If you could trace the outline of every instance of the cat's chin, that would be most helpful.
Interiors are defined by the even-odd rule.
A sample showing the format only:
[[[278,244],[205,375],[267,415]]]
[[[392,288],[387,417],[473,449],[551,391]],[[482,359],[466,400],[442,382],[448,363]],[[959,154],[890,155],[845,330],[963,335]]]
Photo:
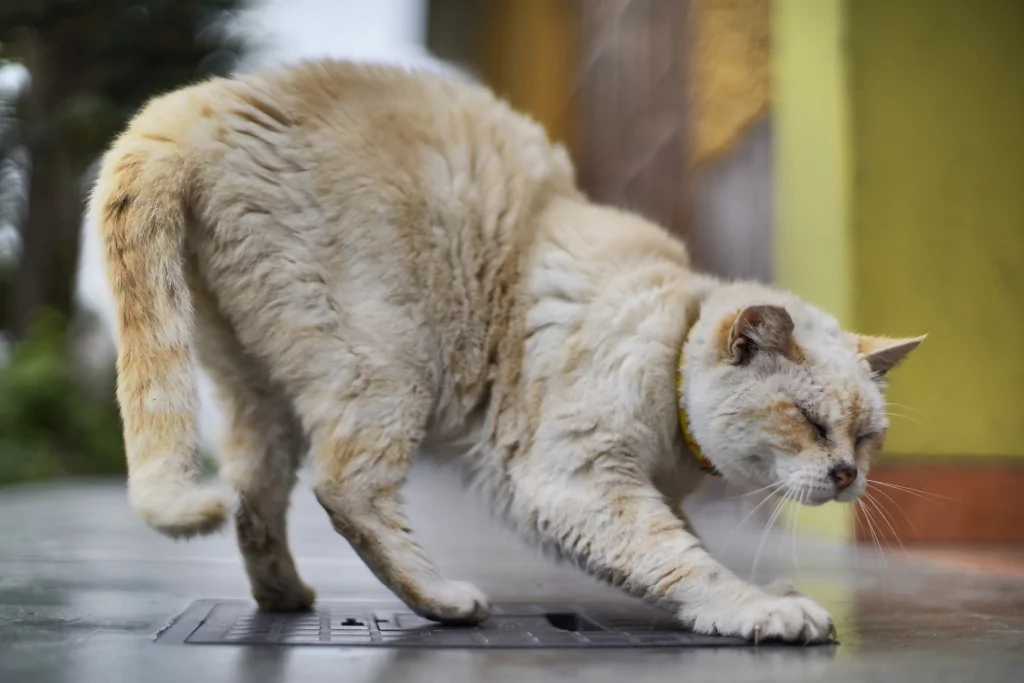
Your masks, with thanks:
[[[802,505],[810,507],[817,507],[834,502],[843,503],[850,503],[854,501],[859,497],[860,493],[847,490],[830,494],[823,491],[817,494],[811,494],[799,500]]]

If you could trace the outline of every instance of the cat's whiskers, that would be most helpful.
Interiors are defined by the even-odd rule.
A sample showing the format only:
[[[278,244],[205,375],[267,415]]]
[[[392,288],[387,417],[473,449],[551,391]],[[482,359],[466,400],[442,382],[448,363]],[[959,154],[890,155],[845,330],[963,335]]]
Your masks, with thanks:
[[[859,498],[853,501],[856,508],[853,508],[853,513],[855,522],[859,520],[861,522],[868,525],[869,533],[871,533],[872,540],[874,541],[874,535],[872,531],[867,517],[863,512],[864,507],[862,502]]]
[[[920,417],[926,419],[927,417],[924,412],[923,412],[918,409],[908,405],[896,402],[886,401],[884,404],[885,407],[895,407],[902,408],[910,410],[914,412]]]
[[[897,541],[905,557],[907,555],[906,550],[899,536],[884,509],[866,490],[863,495],[866,501],[875,508],[892,533],[893,538]],[[887,548],[890,545],[887,539]]]
[[[869,531],[871,536],[879,558],[883,567],[883,572],[887,574],[887,565],[881,545],[875,531],[874,526],[873,519],[868,509],[861,500],[856,500],[861,510],[864,514],[864,518],[868,525]]]
[[[784,495],[780,498],[766,524],[758,545],[756,550],[751,572],[751,582],[755,579],[757,567],[759,563],[759,559],[771,530],[773,527],[779,515],[784,508],[786,501],[791,499],[791,487],[786,483]]]
[[[889,417],[896,418],[900,418],[908,421],[914,424],[924,426],[930,426],[929,424],[919,419],[906,415],[887,411],[885,414]]]
[[[920,534],[916,527],[911,519],[898,503],[898,502],[882,489],[879,488],[874,491],[883,496],[888,500],[896,507],[897,511],[901,513],[908,523],[915,535],[920,539]],[[869,485],[874,482],[868,481]]]
[[[727,498],[727,500],[735,500],[741,498],[747,497],[773,487],[778,487],[784,483],[785,479],[783,478],[760,488]]]
[[[891,488],[897,490],[919,497],[947,510],[950,509],[932,499],[940,499],[958,503],[963,502],[960,500],[910,487],[874,480],[868,480],[868,486],[873,485]]]
[[[726,542],[721,551],[722,552],[728,549],[736,533],[744,523],[748,520],[770,499],[777,493],[778,488],[782,486],[784,482],[780,480],[777,484],[769,485],[775,487],[765,495],[761,501],[740,521],[728,536]]]
[[[799,565],[797,547],[797,537],[800,512],[810,491],[809,487],[805,487],[798,488],[799,498],[798,503],[794,512],[794,519],[792,523],[792,557],[800,582],[804,584],[804,578],[800,569]]]

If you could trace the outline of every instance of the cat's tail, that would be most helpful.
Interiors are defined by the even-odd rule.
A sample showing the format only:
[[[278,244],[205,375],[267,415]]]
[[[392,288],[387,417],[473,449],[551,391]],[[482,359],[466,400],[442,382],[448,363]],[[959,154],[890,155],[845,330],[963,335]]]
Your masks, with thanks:
[[[197,446],[197,394],[192,360],[193,302],[185,271],[185,214],[191,173],[178,146],[166,137],[127,132],[106,154],[90,203],[90,221],[98,231],[106,262],[107,277],[116,307],[117,333],[117,396],[123,423],[128,469],[128,496],[133,507],[150,526],[174,538],[208,534],[223,526],[230,506],[224,494],[200,486]]]

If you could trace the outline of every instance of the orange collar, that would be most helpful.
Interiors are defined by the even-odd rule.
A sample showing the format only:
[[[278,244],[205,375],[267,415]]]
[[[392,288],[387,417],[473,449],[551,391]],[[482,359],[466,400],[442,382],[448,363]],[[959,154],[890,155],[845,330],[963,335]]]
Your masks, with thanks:
[[[706,456],[692,434],[687,413],[684,406],[682,390],[684,382],[683,369],[685,348],[693,327],[687,334],[680,352],[677,369],[676,397],[679,423],[687,446],[703,472],[716,476],[720,476],[720,472]]]

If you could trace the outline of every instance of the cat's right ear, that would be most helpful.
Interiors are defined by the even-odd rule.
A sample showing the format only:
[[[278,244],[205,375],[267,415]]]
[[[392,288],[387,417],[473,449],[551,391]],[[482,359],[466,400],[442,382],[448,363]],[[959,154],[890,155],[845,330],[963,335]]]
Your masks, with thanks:
[[[772,351],[785,353],[792,346],[793,321],[786,309],[780,306],[768,305],[747,306],[738,313],[730,329],[725,350],[727,356],[733,364],[740,365],[747,363],[757,351]]]
[[[867,362],[875,378],[883,377],[924,341],[927,335],[911,338],[898,339],[865,335],[857,335],[857,350]]]

